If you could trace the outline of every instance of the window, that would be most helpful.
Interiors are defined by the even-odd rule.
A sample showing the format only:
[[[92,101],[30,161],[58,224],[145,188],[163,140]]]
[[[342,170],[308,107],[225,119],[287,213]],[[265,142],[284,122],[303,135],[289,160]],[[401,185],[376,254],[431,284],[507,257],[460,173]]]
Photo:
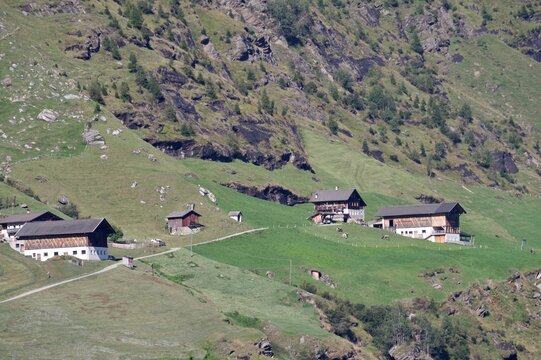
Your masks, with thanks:
[[[77,250],[74,250],[73,253],[73,255],[77,255]]]
[[[54,256],[58,256],[60,254],[58,252],[54,252]]]
[[[426,234],[426,230],[422,230],[423,235],[425,232]]]
[[[48,252],[45,252],[44,255],[44,257],[48,257]]]
[[[16,247],[17,248],[19,248],[20,243],[19,245],[17,242]]]
[[[32,257],[36,257],[36,253],[34,253],[33,252]]]
[[[86,254],[86,250],[81,250],[81,254],[84,254],[82,255]]]

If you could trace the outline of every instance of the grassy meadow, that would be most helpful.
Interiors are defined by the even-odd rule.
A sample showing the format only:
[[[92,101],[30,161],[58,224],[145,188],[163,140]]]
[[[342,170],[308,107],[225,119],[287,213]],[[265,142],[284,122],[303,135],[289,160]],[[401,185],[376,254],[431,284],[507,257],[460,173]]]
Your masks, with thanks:
[[[250,344],[262,335],[259,331],[230,325],[223,321],[225,317],[216,306],[204,296],[147,273],[122,268],[94,277],[88,278],[10,303],[0,305],[0,350],[6,358],[28,358],[36,355],[34,351],[39,343],[40,358],[77,358],[82,356],[82,348],[86,359],[132,359],[165,358],[186,359],[192,356],[198,359],[203,358],[212,345],[220,340],[235,338],[240,347]]]

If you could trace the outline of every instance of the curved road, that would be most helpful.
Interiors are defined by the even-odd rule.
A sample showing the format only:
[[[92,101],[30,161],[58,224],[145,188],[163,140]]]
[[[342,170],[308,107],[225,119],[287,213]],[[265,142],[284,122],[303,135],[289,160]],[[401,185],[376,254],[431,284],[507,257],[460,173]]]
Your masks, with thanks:
[[[122,265],[120,262],[118,262],[95,272],[84,275],[78,277],[65,280],[49,285],[45,286],[32,290],[23,293],[8,299],[0,301],[0,305],[1,304],[20,299],[36,293],[68,283],[83,279],[92,276],[101,274],[114,269]],[[224,240],[241,235],[254,232],[266,230],[269,228],[265,228],[261,228],[249,230],[233,234],[212,240],[197,244],[194,244],[193,246],[211,243]],[[169,253],[175,252],[181,249],[179,248],[173,248],[163,252],[134,258],[134,260],[139,260],[163,255]]]

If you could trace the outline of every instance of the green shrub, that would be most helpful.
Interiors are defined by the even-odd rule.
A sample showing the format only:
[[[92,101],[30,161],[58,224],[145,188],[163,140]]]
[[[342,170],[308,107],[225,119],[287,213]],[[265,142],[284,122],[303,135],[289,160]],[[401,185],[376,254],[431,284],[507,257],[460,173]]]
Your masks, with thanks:
[[[66,215],[72,218],[77,219],[79,218],[79,211],[77,207],[74,203],[71,202],[66,204],[58,206],[57,209]]]
[[[256,317],[252,317],[240,314],[237,310],[232,312],[228,312],[224,314],[236,324],[236,325],[244,327],[253,328],[259,328],[261,324],[261,320]]]

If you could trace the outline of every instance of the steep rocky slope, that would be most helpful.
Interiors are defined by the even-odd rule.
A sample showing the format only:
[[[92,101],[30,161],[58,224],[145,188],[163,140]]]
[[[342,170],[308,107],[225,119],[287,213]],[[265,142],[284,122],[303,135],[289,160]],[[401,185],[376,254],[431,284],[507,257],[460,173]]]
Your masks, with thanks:
[[[302,129],[309,127],[350,145],[350,149],[428,176],[439,172],[469,182],[478,182],[525,192],[534,191],[539,180],[540,163],[538,104],[539,94],[539,5],[532,1],[508,6],[497,0],[477,4],[451,1],[373,1],[369,2],[264,0],[238,1],[107,1],[54,0],[33,2],[14,0],[3,4],[2,42],[13,46],[2,51],[2,95],[11,100],[5,112],[12,119],[2,132],[8,138],[23,130],[25,107],[24,96],[49,97],[49,110],[62,115],[66,103],[91,99],[87,107],[94,110],[105,107],[147,141],[170,155],[224,161],[238,159],[276,170],[291,162],[301,170],[312,171],[302,140]],[[38,48],[38,58],[25,64],[12,56],[33,51]],[[82,139],[68,138],[67,151],[77,151]],[[32,143],[19,143],[14,147],[36,156]],[[80,126],[89,115],[77,114],[77,104],[64,115],[79,117]],[[60,84],[38,87],[30,78],[38,76],[40,83],[55,81]],[[18,156],[13,147],[6,152],[10,159]],[[65,122],[73,133],[79,128]]]

